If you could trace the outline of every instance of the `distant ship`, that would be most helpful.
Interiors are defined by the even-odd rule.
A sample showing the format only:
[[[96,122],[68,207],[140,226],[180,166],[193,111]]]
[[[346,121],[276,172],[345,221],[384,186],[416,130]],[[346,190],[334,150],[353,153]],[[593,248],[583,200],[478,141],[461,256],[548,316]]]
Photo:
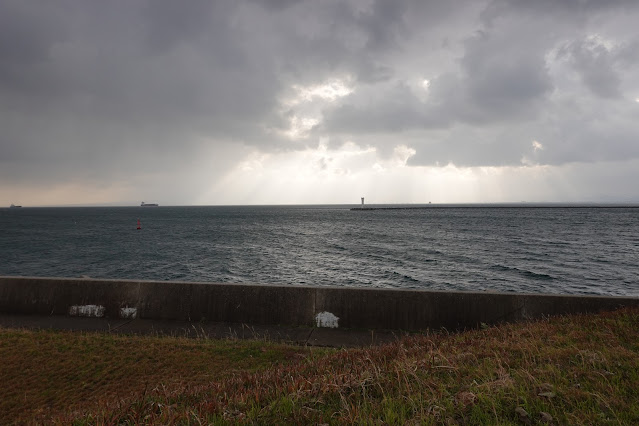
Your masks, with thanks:
[[[156,203],[149,203],[141,202],[141,206],[146,207],[156,207],[159,205]]]
[[[11,204],[9,208],[19,208],[23,207],[21,205],[17,205]]]

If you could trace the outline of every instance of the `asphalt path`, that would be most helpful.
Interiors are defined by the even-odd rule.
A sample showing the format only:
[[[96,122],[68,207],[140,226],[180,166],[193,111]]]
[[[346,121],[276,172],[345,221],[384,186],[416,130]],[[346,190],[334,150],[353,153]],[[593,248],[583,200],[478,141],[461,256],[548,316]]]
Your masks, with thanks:
[[[226,339],[247,339],[268,340],[297,345],[331,347],[361,347],[379,345],[393,341],[406,333],[394,331],[340,329],[267,325],[257,325],[230,323],[195,322],[166,320],[92,318],[55,315],[49,316],[0,314],[0,327],[13,328],[66,330],[81,332],[98,332],[137,335],[176,336],[195,338]]]

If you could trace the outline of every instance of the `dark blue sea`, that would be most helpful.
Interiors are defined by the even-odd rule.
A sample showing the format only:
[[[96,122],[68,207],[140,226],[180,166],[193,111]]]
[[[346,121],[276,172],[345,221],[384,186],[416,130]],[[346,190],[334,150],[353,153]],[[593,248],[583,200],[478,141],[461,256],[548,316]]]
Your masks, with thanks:
[[[0,209],[0,275],[111,278],[212,282],[420,289],[639,296],[639,208],[602,206],[438,206],[423,209],[352,211],[346,206],[138,207],[36,208]],[[135,229],[139,218],[142,230]]]

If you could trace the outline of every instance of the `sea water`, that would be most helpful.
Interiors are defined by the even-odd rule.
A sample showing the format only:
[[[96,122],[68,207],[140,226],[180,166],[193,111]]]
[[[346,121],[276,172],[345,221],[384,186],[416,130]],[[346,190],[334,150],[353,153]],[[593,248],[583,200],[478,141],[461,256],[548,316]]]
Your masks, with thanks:
[[[347,206],[141,207],[43,208],[0,209],[0,275],[55,277],[79,277],[211,282],[479,291],[639,296],[639,209],[633,206],[426,206],[422,209],[353,211]],[[142,229],[136,229],[138,218]]]

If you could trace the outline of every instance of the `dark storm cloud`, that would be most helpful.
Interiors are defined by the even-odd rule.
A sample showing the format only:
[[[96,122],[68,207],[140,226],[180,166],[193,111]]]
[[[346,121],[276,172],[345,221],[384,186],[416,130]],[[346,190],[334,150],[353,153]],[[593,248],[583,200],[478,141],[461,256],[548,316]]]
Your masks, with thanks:
[[[560,55],[565,55],[581,78],[583,82],[595,95],[603,97],[616,97],[621,95],[620,88],[621,79],[614,68],[614,58],[610,51],[603,45],[591,40],[580,40],[571,43],[563,47],[560,51]]]
[[[372,97],[366,92],[353,95],[337,108],[328,110],[325,117],[328,131],[377,133],[382,132],[395,132],[420,128],[427,129],[448,127],[454,122],[480,124],[534,118],[541,106],[541,102],[553,89],[545,64],[543,52],[529,50],[507,44],[504,38],[492,37],[484,33],[479,33],[465,41],[465,54],[460,59],[458,72],[446,72],[430,81],[428,99],[420,100],[416,91],[426,89],[410,87],[400,82],[381,88],[382,93]],[[373,90],[380,90],[379,86]]]
[[[431,78],[427,97],[420,93],[421,87],[395,83],[376,87],[380,94],[354,93],[337,106],[326,109],[324,127],[326,133],[339,132],[350,138],[378,146],[387,142],[378,135],[385,132],[390,138],[408,140],[417,153],[408,162],[413,165],[454,164],[471,166],[518,165],[524,163],[559,164],[576,161],[618,160],[639,155],[636,142],[639,132],[632,122],[637,118],[636,89],[633,76],[636,71],[636,52],[629,46],[636,46],[639,34],[626,17],[638,14],[635,4],[619,2],[602,8],[600,3],[540,2],[491,2],[480,14],[481,18],[465,28],[466,34],[456,34],[460,48],[449,52],[458,59],[452,66],[440,68],[440,73]],[[531,149],[532,143],[539,138],[543,148]],[[414,133],[422,130],[422,141],[414,139]],[[612,40],[602,41],[606,33]]]
[[[235,166],[238,147],[247,146],[264,151],[305,149],[327,138],[331,147],[346,141],[377,147],[380,155],[391,155],[395,146],[404,144],[417,151],[408,164],[499,165],[529,163],[552,164],[637,157],[637,79],[639,37],[635,2],[561,1],[457,1],[443,2],[364,0],[319,2],[283,0],[233,2],[142,0],[124,2],[66,1],[31,2],[0,0],[0,178],[3,182],[126,178],[160,169],[186,174],[205,157],[216,174]],[[332,101],[287,102],[299,88],[323,84],[334,79],[344,82],[352,93]],[[286,136],[295,119],[315,112],[318,123],[305,136]],[[531,147],[535,139],[544,149]]]
[[[280,84],[271,67],[260,66],[266,54],[251,51],[244,29],[231,28],[229,22],[235,12],[231,7],[205,2],[194,2],[185,7],[174,2],[80,3],[59,2],[56,6],[41,7],[25,2],[1,2],[0,13],[5,25],[0,25],[0,111],[2,162],[2,178],[9,179],[48,177],[107,176],[127,170],[146,171],[165,166],[169,170],[188,167],[191,156],[199,150],[202,138],[257,139],[261,131],[261,121],[271,113]]]
[[[146,25],[145,38],[148,45],[158,52],[164,52],[181,43],[190,43],[204,36],[208,31],[221,27],[227,29],[226,20],[221,18],[227,14],[219,4],[216,11],[215,3],[204,0],[191,0],[187,6],[178,2],[167,0],[158,0],[146,4],[141,8],[140,15]],[[218,32],[223,35],[223,30]]]
[[[537,17],[543,15],[556,15],[560,14],[564,16],[581,17],[590,14],[606,12],[612,9],[618,9],[628,6],[632,8],[636,6],[635,0],[609,0],[605,2],[597,0],[539,0],[535,1],[519,0],[492,0],[482,12],[481,17],[488,23],[492,23],[493,20],[506,15],[522,15]]]
[[[473,107],[474,111],[466,114],[471,121],[475,115],[480,121],[485,120],[492,121],[515,115],[530,116],[538,106],[536,102],[546,96],[554,88],[548,75],[543,54],[534,44],[520,45],[513,43],[504,33],[496,35],[481,32],[466,42],[465,53],[461,60],[462,85],[467,97],[464,103]],[[456,105],[457,109],[464,105]]]
[[[561,47],[557,54],[558,59],[568,61],[583,83],[593,94],[605,98],[611,98],[623,96],[623,90],[622,85],[624,72],[633,67],[639,62],[639,40],[635,38],[629,42],[625,42],[614,46],[607,46],[600,40],[595,37],[586,37],[588,38],[573,41]]]
[[[279,104],[279,95],[293,84],[315,84],[337,73],[354,75],[357,80],[376,81],[385,78],[388,68],[378,63],[372,53],[395,44],[395,31],[402,23],[386,27],[385,23],[401,21],[403,4],[375,3],[362,9],[340,2],[322,4],[289,2],[247,3],[196,1],[185,4],[171,1],[136,1],[124,3],[92,2],[47,2],[45,6],[17,1],[3,1],[0,5],[0,41],[0,105],[3,133],[0,137],[5,178],[34,173],[72,174],[102,169],[108,174],[116,163],[128,169],[133,162],[131,152],[144,152],[165,164],[198,149],[200,138],[229,140],[259,146],[266,150],[287,148],[290,142],[266,130],[287,125],[287,113]]]

